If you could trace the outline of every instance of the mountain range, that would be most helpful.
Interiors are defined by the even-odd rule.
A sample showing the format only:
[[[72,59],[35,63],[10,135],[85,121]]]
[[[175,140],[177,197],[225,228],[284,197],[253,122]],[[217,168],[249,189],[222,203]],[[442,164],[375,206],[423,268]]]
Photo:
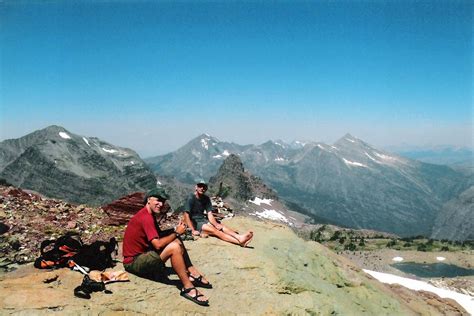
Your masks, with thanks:
[[[133,150],[112,145],[95,137],[86,137],[74,134],[59,126],[50,126],[44,129],[39,130],[18,139],[7,140],[0,142],[0,177],[15,186],[37,191],[47,196],[62,199],[70,202],[97,205],[108,203],[129,193],[146,190],[156,187],[156,177],[140,157]]]
[[[206,134],[202,134],[174,152],[165,155],[144,159],[157,174],[173,176],[186,183],[192,183],[199,179],[208,179],[216,173],[224,158],[234,154],[240,157],[246,169],[251,173],[259,177],[275,191],[281,199],[285,201],[297,211],[310,216],[318,221],[354,228],[361,228],[385,231],[403,236],[420,235],[430,236],[435,221],[444,203],[458,196],[472,184],[472,179],[446,166],[429,164],[403,157],[378,149],[351,135],[347,134],[332,145],[316,142],[296,142],[289,144],[279,141],[269,141],[259,145],[241,145],[220,141],[216,138]]]
[[[435,165],[406,158],[376,148],[357,138],[347,134],[332,145],[316,142],[295,142],[288,144],[282,141],[269,141],[259,145],[242,145],[221,141],[207,134],[200,135],[176,151],[168,154],[142,160],[133,150],[115,146],[97,138],[76,135],[59,126],[51,126],[20,138],[0,142],[0,178],[16,186],[36,191],[50,197],[62,199],[69,202],[93,205],[103,205],[131,193],[142,192],[160,185],[171,193],[170,203],[174,209],[178,209],[197,181],[203,179],[211,179],[210,191],[214,193],[220,191],[241,202],[242,209],[249,205],[249,200],[256,198],[273,200],[274,205],[279,204],[278,216],[284,213],[282,208],[308,216],[313,222],[330,224],[359,229],[369,229],[393,233],[403,236],[423,235],[444,236],[449,239],[467,239],[466,225],[461,227],[464,218],[472,218],[473,211],[469,188],[474,185],[472,176],[458,172],[447,166]],[[456,205],[467,205],[460,212]],[[451,216],[457,220],[445,220]]]

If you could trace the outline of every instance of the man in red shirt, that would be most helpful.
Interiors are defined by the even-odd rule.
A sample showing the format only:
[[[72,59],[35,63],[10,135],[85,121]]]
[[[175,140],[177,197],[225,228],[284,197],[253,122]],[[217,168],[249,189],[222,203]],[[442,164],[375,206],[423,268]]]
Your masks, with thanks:
[[[193,265],[183,244],[179,237],[186,231],[186,225],[181,222],[175,228],[174,233],[160,236],[156,224],[155,217],[161,216],[161,212],[167,211],[164,205],[169,196],[161,189],[156,189],[149,192],[145,198],[145,206],[134,215],[130,220],[125,231],[123,243],[123,252],[124,258],[123,262],[125,270],[133,274],[146,278],[157,279],[164,276],[165,268],[165,263],[169,258],[171,261],[171,265],[177,274],[183,285],[180,295],[200,305],[207,306],[209,300],[194,287],[199,286],[207,288],[212,288],[212,286]]]

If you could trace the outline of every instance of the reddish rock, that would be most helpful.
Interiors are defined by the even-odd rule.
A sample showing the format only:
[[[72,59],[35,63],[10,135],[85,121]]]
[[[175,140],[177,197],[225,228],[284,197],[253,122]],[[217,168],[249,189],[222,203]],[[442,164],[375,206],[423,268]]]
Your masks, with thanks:
[[[58,200],[42,198],[33,193],[18,188],[5,186],[0,184],[1,205],[0,210],[0,241],[2,245],[2,262],[0,262],[0,270],[7,271],[14,268],[16,263],[20,264],[33,261],[40,255],[39,247],[42,241],[48,239],[55,239],[69,231],[74,231],[80,234],[84,243],[89,244],[96,240],[108,240],[112,237],[120,238],[123,234],[123,227],[108,227],[98,226],[100,222],[105,226],[109,216],[102,209],[69,204]]]
[[[143,207],[143,202],[145,193],[141,192],[136,192],[121,198],[109,204],[102,207],[102,208],[109,217],[107,224],[110,225],[122,225],[126,224],[133,215],[139,210]]]
[[[38,199],[38,197],[32,194],[30,194],[26,192],[21,189],[17,188],[12,188],[4,193],[4,196],[9,196],[13,197],[20,198],[23,200],[25,200],[29,201]]]

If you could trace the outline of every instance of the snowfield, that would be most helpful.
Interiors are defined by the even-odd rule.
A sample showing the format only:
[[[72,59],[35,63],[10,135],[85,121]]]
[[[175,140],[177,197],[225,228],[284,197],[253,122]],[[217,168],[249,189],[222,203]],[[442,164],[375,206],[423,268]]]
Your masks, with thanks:
[[[397,276],[391,274],[378,272],[364,269],[363,271],[370,275],[379,281],[383,283],[392,284],[398,284],[410,289],[418,291],[421,290],[428,291],[434,293],[443,298],[450,298],[454,300],[460,304],[470,315],[474,315],[474,297],[469,295],[463,294],[457,292],[436,287],[426,282]]]

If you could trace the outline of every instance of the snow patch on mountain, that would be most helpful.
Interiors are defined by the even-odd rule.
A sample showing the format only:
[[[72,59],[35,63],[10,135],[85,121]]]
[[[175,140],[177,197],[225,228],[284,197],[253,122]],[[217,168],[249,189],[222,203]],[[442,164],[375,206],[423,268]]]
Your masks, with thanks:
[[[366,152],[365,153],[365,154],[368,158],[377,163],[382,163],[376,159]]]
[[[281,157],[278,157],[273,160],[275,161],[285,161],[287,160]]]
[[[82,138],[87,145],[90,146],[89,141],[84,137],[82,137]]]
[[[248,201],[252,203],[260,206],[262,203],[271,206],[271,202],[274,200],[270,199],[262,199],[258,197],[255,197],[254,200],[250,200]]]
[[[263,209],[265,210],[261,212],[257,211],[254,213],[249,214],[252,215],[262,218],[279,221],[292,224],[282,213],[272,209]]]
[[[410,289],[417,291],[423,290],[424,291],[428,291],[436,294],[443,298],[450,298],[456,301],[469,313],[473,316],[474,310],[474,304],[471,296],[453,291],[436,287],[426,282],[397,276],[391,274],[378,272],[364,269],[362,270],[376,279],[383,283],[394,284],[399,284]]]
[[[350,161],[345,159],[346,158],[342,158],[346,165],[352,166],[363,167],[368,168],[368,166],[364,164],[357,162]]]
[[[102,150],[108,153],[116,153],[117,151],[118,150],[110,149],[102,148]]]
[[[279,146],[283,148],[286,148],[284,145],[278,142],[274,142],[274,144]]]
[[[63,132],[59,132],[59,136],[64,139],[71,139],[71,138],[67,133]]]
[[[303,147],[307,144],[304,142],[298,141],[293,142],[298,145],[301,145]]]
[[[390,160],[395,161],[399,159],[396,158],[391,156],[383,155],[385,154],[380,154],[376,152],[375,151],[375,155],[385,160]]]
[[[217,159],[223,158],[229,156],[230,154],[228,150],[224,150],[221,154],[219,154],[212,156],[212,158]]]
[[[211,139],[204,139],[204,138],[200,140],[202,147],[206,149],[207,150],[209,149],[209,145],[208,141]]]

